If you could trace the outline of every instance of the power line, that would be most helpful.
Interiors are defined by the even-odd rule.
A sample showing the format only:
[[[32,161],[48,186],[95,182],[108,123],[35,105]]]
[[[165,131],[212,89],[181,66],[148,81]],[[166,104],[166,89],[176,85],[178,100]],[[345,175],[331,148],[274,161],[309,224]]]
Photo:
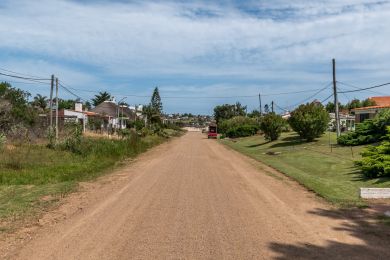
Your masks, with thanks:
[[[296,91],[292,92],[288,92],[274,93],[266,94],[262,94],[262,96],[269,96],[282,95],[293,94],[304,93],[313,92],[321,89],[312,89],[312,90]]]
[[[212,99],[217,98],[215,99],[232,98],[251,98],[258,97],[257,93],[256,95],[248,95],[226,96],[161,96],[161,98],[172,99]],[[270,96],[283,95],[292,94],[307,93],[317,91],[322,89],[311,89],[313,90],[296,91],[288,92],[272,93],[261,95],[264,96]],[[120,94],[112,93],[110,94],[126,97],[150,98],[152,96],[148,95],[125,94]],[[80,91],[99,94],[101,91],[88,90],[84,89],[75,88],[67,86],[68,88],[73,90],[76,91]]]
[[[72,95],[81,100],[86,101],[85,99],[74,93],[62,84],[60,82],[59,85],[61,87],[67,92]]]
[[[339,83],[345,86],[351,87],[357,89],[361,90],[362,88],[356,86],[352,84],[338,81],[336,82]],[[382,95],[387,95],[381,92],[375,91],[373,91],[368,89],[368,90],[365,91],[370,92]]]
[[[304,100],[293,105],[287,106],[287,108],[291,108],[306,102],[311,99],[313,98],[329,87],[331,84],[332,86],[332,82],[330,82],[314,94],[305,99]]]
[[[274,104],[276,107],[277,108],[286,112],[288,112],[290,111],[279,106],[274,102]]]
[[[17,81],[3,80],[6,82],[16,84],[33,84],[38,85],[42,84],[49,85],[51,84],[49,82],[35,81],[36,80],[29,82]]]
[[[24,73],[17,72],[10,70],[2,68],[0,68],[0,70],[15,74],[29,77],[34,78],[43,78],[41,77],[28,74],[24,74]]]
[[[344,91],[338,93],[345,93],[358,92],[371,89],[382,87],[388,85],[390,85],[390,81],[389,83],[379,84],[381,85],[376,85],[371,87],[361,88],[354,90]]]
[[[43,78],[29,78],[15,75],[3,73],[1,71],[0,74],[1,75],[14,78],[22,79],[32,81],[48,80],[52,80],[51,79]]]
[[[333,97],[333,92],[332,94],[320,102],[322,103],[322,104],[328,100],[332,97]]]

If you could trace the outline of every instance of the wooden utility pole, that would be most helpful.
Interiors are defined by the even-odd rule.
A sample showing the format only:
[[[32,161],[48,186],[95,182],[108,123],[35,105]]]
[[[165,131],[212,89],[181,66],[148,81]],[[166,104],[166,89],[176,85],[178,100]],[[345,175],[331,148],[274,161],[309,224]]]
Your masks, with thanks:
[[[58,140],[59,135],[58,122],[58,110],[59,106],[58,91],[58,78],[56,78],[56,118],[55,122],[56,138],[56,143]]]
[[[261,99],[261,95],[259,92],[259,107],[260,117],[262,114],[262,106]]]
[[[336,129],[337,137],[341,136],[340,135],[340,126],[339,111],[339,107],[337,94],[336,77],[336,64],[335,59],[332,60],[333,68],[333,87],[334,97],[335,111]]]
[[[271,112],[274,113],[274,101],[272,101],[271,104]]]
[[[53,97],[54,81],[54,75],[52,75],[51,77],[51,81],[50,98],[49,102],[50,116],[50,131],[52,131],[53,123]]]

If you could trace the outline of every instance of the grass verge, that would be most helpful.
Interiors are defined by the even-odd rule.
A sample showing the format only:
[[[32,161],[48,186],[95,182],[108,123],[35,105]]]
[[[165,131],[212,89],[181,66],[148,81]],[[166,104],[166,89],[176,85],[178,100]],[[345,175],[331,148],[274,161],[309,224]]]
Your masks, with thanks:
[[[339,206],[349,207],[354,206],[366,206],[365,202],[359,198],[359,187],[390,187],[390,178],[384,178],[368,179],[363,176],[354,165],[354,160],[360,159],[360,153],[365,146],[351,147],[329,146],[336,143],[336,137],[334,133],[326,134],[314,142],[308,143],[300,140],[295,133],[283,133],[279,140],[272,142],[266,142],[262,136],[255,136],[231,140],[227,139],[221,140],[222,143],[242,153],[266,164],[291,177],[303,185],[328,201]]]
[[[68,193],[77,189],[78,182],[91,180],[103,174],[114,167],[125,159],[132,158],[154,146],[159,145],[168,138],[155,135],[150,135],[142,138],[128,139],[84,138],[82,142],[82,152],[77,154],[68,151],[49,149],[44,144],[38,145],[27,145],[9,146],[3,150],[0,159],[0,219],[4,223],[8,223],[34,215],[38,212],[56,203]],[[167,130],[167,136],[171,137],[180,135],[179,131]],[[0,224],[0,232],[11,231],[11,227]]]

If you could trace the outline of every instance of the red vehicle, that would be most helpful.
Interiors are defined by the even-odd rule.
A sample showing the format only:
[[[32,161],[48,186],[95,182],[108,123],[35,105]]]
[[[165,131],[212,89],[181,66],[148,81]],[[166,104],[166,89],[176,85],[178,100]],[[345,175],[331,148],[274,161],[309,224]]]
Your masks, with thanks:
[[[212,138],[217,138],[217,125],[213,124],[211,125],[209,125],[208,137],[209,139]]]

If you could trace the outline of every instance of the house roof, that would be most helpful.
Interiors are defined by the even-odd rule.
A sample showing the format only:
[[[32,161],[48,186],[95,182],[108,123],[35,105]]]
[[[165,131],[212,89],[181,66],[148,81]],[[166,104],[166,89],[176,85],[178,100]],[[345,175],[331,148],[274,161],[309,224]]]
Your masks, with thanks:
[[[130,110],[127,106],[121,107],[123,106],[119,106],[115,103],[111,101],[105,101],[103,102],[91,110],[91,112],[97,113],[99,114],[108,116],[113,117],[117,117],[118,113],[118,107],[121,114],[123,110],[124,117],[125,116],[129,117],[134,116],[134,112]]]
[[[360,110],[364,110],[375,109],[390,108],[390,105],[381,106],[377,105],[375,106],[370,106],[357,108],[353,109],[353,111]]]
[[[117,104],[111,101],[104,101],[92,109],[91,108],[91,112],[94,112],[99,114],[106,115],[112,117],[116,117],[117,115]]]
[[[390,96],[378,96],[374,97],[370,97],[370,99],[374,101],[376,104],[376,106],[387,107],[389,107],[390,105]]]
[[[354,110],[364,110],[377,109],[386,108],[390,108],[390,96],[378,96],[374,97],[370,97],[369,99],[375,102],[377,104],[373,106],[362,107],[353,109]]]

